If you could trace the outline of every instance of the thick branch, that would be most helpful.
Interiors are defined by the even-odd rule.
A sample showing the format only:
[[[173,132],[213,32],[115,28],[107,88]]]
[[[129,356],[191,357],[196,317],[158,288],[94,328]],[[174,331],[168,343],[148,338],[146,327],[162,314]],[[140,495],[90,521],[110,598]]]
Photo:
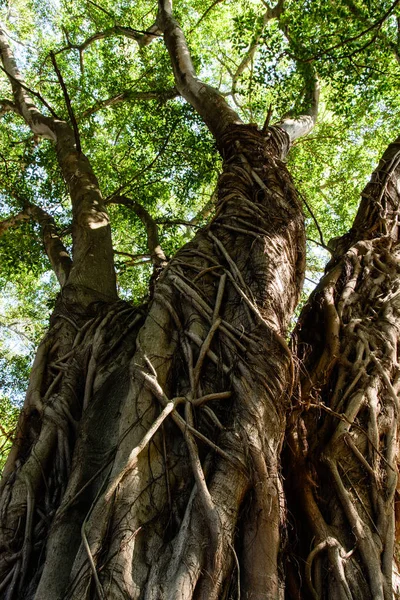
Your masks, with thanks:
[[[162,249],[159,241],[158,228],[157,223],[146,209],[142,205],[135,201],[124,196],[117,196],[112,198],[111,202],[124,205],[132,209],[140,219],[146,228],[147,236],[147,243],[151,258],[154,267],[162,267],[166,265],[167,259]]]
[[[303,72],[306,87],[303,102],[304,110],[303,114],[297,117],[289,118],[284,118],[278,125],[288,133],[291,142],[310,133],[316,124],[318,113],[320,90],[320,86],[317,73],[312,63],[300,66]],[[286,36],[290,44],[290,39],[285,31]]]
[[[10,81],[17,110],[35,134],[49,139],[55,143],[59,165],[70,192],[73,211],[73,266],[69,275],[69,283],[86,289],[87,303],[99,298],[113,300],[117,297],[115,275],[113,265],[113,251],[108,217],[97,179],[87,158],[77,148],[74,132],[66,122],[43,115],[34,104],[28,93],[18,68],[4,30],[0,29],[0,56]]]
[[[14,112],[18,113],[18,111],[16,105],[11,101],[7,99],[1,99],[0,102],[0,116],[8,112]]]
[[[0,222],[0,236],[4,234],[8,229],[15,227],[21,223],[21,222],[25,222],[29,220],[29,217],[25,210],[24,210],[15,215],[10,217]]]
[[[52,216],[38,206],[29,203],[25,208],[16,215],[10,217],[0,223],[0,236],[10,228],[17,226],[22,222],[29,221],[31,218],[39,224],[41,231],[44,248],[59,282],[62,287],[66,283],[72,264],[71,260],[68,253],[59,236],[55,222]]]
[[[64,286],[67,281],[72,266],[72,262],[69,254],[59,236],[55,222],[52,216],[38,206],[29,204],[25,210],[27,214],[31,217],[40,225],[44,247],[53,269],[61,286]]]
[[[4,30],[0,27],[0,52],[3,65],[12,87],[16,109],[21,115],[32,130],[36,134],[56,142],[56,137],[53,125],[53,120],[41,114],[33,102],[27,91],[10,47]]]
[[[181,95],[191,104],[203,119],[218,142],[224,132],[230,124],[241,123],[241,120],[235,111],[227,104],[225,100],[217,90],[199,80],[196,75],[187,43],[183,32],[172,15],[172,0],[159,0],[159,6],[157,22],[164,35],[164,40],[170,56],[175,78],[176,86]]]

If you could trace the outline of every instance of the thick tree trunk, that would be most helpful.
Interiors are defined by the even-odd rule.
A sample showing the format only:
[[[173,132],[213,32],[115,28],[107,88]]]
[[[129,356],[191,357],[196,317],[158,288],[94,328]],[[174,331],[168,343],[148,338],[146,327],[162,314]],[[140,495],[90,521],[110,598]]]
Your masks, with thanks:
[[[217,213],[213,221],[176,255],[161,275],[149,306],[137,311],[122,303],[91,305],[82,315],[69,313],[68,298],[60,299],[49,333],[39,349],[21,421],[19,439],[10,456],[2,486],[1,593],[4,598],[60,599],[65,598],[225,598],[241,589],[243,598],[279,598],[283,592],[278,557],[285,511],[278,463],[294,376],[291,355],[284,340],[287,324],[299,297],[304,269],[304,235],[301,209],[281,156],[287,151],[288,137],[280,128],[272,129],[266,137],[250,126],[231,125],[220,141],[225,163],[219,184]]]
[[[400,320],[399,289],[399,139],[388,148],[365,191],[352,231],[336,241],[334,254],[324,276],[303,312],[295,332],[295,344],[300,366],[299,405],[292,417],[288,438],[286,478],[289,510],[293,515],[293,556],[297,557],[290,570],[293,587],[291,598],[303,597],[294,583],[295,573],[306,579],[310,598],[390,600],[393,596],[392,577],[395,536],[395,512],[394,501],[397,478],[399,392],[398,345]],[[293,566],[305,563],[304,571]]]

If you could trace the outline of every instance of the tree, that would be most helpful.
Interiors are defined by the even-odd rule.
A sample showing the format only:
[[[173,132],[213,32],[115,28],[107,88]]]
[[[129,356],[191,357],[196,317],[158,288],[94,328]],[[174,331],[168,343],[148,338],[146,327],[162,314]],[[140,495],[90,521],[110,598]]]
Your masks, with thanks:
[[[24,403],[1,483],[0,591],[4,598],[148,598],[393,598],[392,573],[394,563],[398,392],[398,273],[399,139],[389,145],[365,190],[352,228],[326,245],[322,230],[306,200],[321,245],[332,254],[324,275],[298,319],[290,348],[287,342],[288,325],[300,298],[305,270],[306,242],[302,204],[285,163],[290,147],[316,125],[321,82],[326,100],[340,87],[353,100],[354,114],[366,113],[365,90],[375,93],[367,101],[389,115],[397,97],[387,77],[377,76],[381,68],[397,73],[398,46],[394,38],[398,4],[368,8],[349,1],[336,9],[321,1],[299,7],[280,1],[259,17],[257,3],[240,3],[233,9],[238,39],[230,57],[225,58],[221,31],[228,21],[214,24],[222,55],[221,90],[198,78],[184,33],[173,14],[171,0],[160,0],[156,16],[151,12],[139,30],[121,24],[121,19],[145,14],[146,2],[122,9],[118,19],[112,9],[89,1],[86,7],[72,5],[59,24],[66,41],[50,39],[57,19],[39,15],[43,29],[37,71],[40,93],[22,77],[6,26],[0,32],[0,53],[12,100],[2,100],[6,141],[30,132],[22,153],[11,144],[9,157],[3,158],[9,216],[0,225],[0,232],[15,252],[20,225],[38,232],[60,287],[48,329],[37,350]],[[164,140],[150,166],[164,156],[169,140],[184,118],[192,121],[182,146],[197,136],[205,144],[195,156],[209,187],[216,162],[210,144],[214,142],[223,161],[212,219],[168,260],[149,196],[141,203],[134,188],[140,178],[147,186],[150,167],[132,168],[132,123],[145,129],[143,139],[149,148],[150,113],[158,127],[163,123]],[[271,126],[271,108],[262,127],[244,122],[244,114],[259,111],[264,90],[258,81],[265,56],[255,68],[256,53],[263,48],[291,63],[286,69],[287,105],[295,99],[291,112]],[[147,300],[133,305],[119,296],[115,273],[117,252],[135,262],[150,259],[153,267]],[[137,61],[154,89],[121,91],[119,73],[131,60],[131,45],[118,48],[114,40],[133,40],[142,49]],[[134,254],[114,248],[126,236],[132,215],[144,224],[148,251]],[[201,187],[177,152],[169,179],[194,178],[193,189]],[[114,121],[99,117],[98,110],[119,104],[125,112]],[[167,220],[166,225],[196,225],[199,215]],[[345,101],[337,103],[337,117],[345,123],[350,109]],[[228,73],[236,111],[228,103],[223,92]],[[200,7],[193,2],[181,6],[183,20]],[[99,75],[95,60],[118,74]],[[204,21],[220,2],[213,2],[196,22]],[[101,54],[85,52],[104,39]],[[144,101],[158,101],[157,112],[140,104]],[[327,30],[323,20],[328,13],[336,30]],[[274,72],[277,85],[283,68],[277,61]],[[363,120],[360,127],[376,135],[370,122]],[[96,95],[108,87],[109,96],[101,102]],[[366,62],[348,74],[348,63]],[[98,119],[85,127],[84,119],[93,115]],[[88,34],[82,41],[75,22]],[[304,149],[298,142],[297,155],[303,160]],[[106,181],[103,191],[94,170]],[[29,63],[27,50],[18,61]],[[109,131],[115,136],[111,155]],[[90,93],[97,101],[88,107]]]

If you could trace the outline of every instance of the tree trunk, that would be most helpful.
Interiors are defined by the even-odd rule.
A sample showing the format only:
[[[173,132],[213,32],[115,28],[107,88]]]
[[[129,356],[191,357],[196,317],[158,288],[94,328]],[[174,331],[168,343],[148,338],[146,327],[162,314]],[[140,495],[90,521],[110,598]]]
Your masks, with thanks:
[[[324,276],[299,319],[294,338],[299,365],[300,386],[298,407],[292,416],[287,445],[287,471],[286,476],[289,512],[293,514],[292,557],[291,578],[305,577],[311,598],[347,599],[354,598],[393,599],[392,577],[395,536],[395,517],[394,502],[397,480],[399,390],[398,345],[400,320],[399,287],[399,143],[398,138],[387,150],[362,195],[362,201],[353,226],[349,233],[336,241],[334,254]],[[295,563],[306,565],[295,576]],[[293,598],[302,597],[294,584]]]
[[[390,146],[366,190],[352,231],[336,241],[332,262],[300,318],[294,337],[295,361],[286,343],[287,325],[299,298],[305,267],[305,239],[301,207],[284,162],[291,140],[310,131],[316,120],[319,93],[317,76],[313,72],[309,112],[260,133],[255,126],[244,125],[218,92],[197,79],[183,33],[173,17],[171,0],[159,0],[159,15],[152,31],[163,32],[179,93],[192,104],[212,132],[224,160],[215,217],[166,266],[163,253],[153,255],[159,274],[149,303],[137,309],[117,299],[109,220],[99,186],[89,161],[81,151],[77,132],[62,121],[41,114],[28,95],[5,35],[0,30],[0,56],[11,83],[17,112],[34,133],[52,140],[70,194],[73,212],[73,254],[70,259],[48,214],[30,204],[4,228],[32,215],[41,225],[45,247],[62,289],[49,328],[37,352],[15,442],[6,464],[0,489],[0,597],[5,599],[66,600],[108,599],[183,600],[306,598],[387,600],[392,597],[392,561],[395,542],[394,498],[397,480],[397,459],[399,293],[398,284],[399,141]],[[159,244],[149,222],[146,230],[154,248]],[[284,461],[285,477],[281,478],[281,452],[286,432]]]
[[[285,517],[279,461],[293,381],[293,362],[284,338],[288,321],[299,298],[304,268],[304,235],[301,209],[290,178],[280,156],[287,151],[288,135],[279,128],[272,128],[266,137],[251,126],[231,125],[220,142],[225,163],[219,183],[217,212],[214,220],[177,254],[159,278],[150,305],[136,310],[121,302],[93,304],[80,314],[69,312],[68,297],[58,302],[50,330],[39,350],[19,427],[20,436],[11,453],[4,476],[1,500],[2,524],[1,565],[3,598],[72,598],[227,598],[241,590],[244,598],[279,598],[284,592],[279,570],[281,531]]]

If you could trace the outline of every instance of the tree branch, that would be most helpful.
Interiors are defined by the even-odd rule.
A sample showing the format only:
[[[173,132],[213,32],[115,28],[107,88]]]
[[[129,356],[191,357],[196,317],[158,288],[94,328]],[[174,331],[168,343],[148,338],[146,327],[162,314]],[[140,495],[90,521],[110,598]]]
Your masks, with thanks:
[[[72,262],[68,252],[61,240],[53,217],[41,208],[32,204],[28,204],[25,210],[27,214],[40,225],[44,247],[53,269],[62,288],[67,281],[72,267]]]
[[[4,115],[5,113],[10,112],[18,113],[18,111],[16,105],[11,101],[7,99],[1,99],[0,102],[0,116]]]
[[[69,43],[54,53],[54,54],[58,54],[67,50],[78,50],[81,58],[81,71],[83,68],[83,53],[90,45],[96,41],[108,38],[114,36],[123,36],[136,41],[141,48],[149,44],[155,38],[161,36],[161,32],[155,24],[148,30],[139,30],[118,25],[116,25],[103,31],[95,33],[80,44]]]
[[[25,222],[29,220],[29,216],[24,209],[17,214],[6,219],[0,222],[0,237],[9,229],[18,226],[21,222]]]
[[[313,56],[303,59],[296,58],[296,60],[302,60],[302,62],[312,62],[328,54],[332,51],[342,47],[350,42],[356,41],[371,31],[377,28],[379,30],[374,34],[372,42],[378,35],[380,30],[385,22],[393,12],[396,7],[400,2],[400,0],[395,0],[386,12],[376,21],[361,32],[342,41],[337,43],[322,51]],[[370,41],[366,44],[369,45]]]
[[[53,52],[50,53],[52,63],[64,95],[65,102],[70,120],[73,128],[76,146],[77,151],[81,153],[81,145],[79,131],[76,119],[73,110],[67,89],[65,83],[58,66],[56,60],[55,56]]]
[[[192,33],[199,25],[208,15],[213,9],[217,4],[219,4],[225,0],[214,0],[212,4],[208,7],[198,20],[194,26],[190,31],[189,33]]]
[[[122,195],[113,197],[110,202],[117,204],[121,204],[133,210],[145,226],[147,234],[147,244],[154,267],[163,267],[167,264],[167,259],[161,247],[159,240],[158,227],[156,222],[150,214],[141,204],[125,196]]]
[[[305,109],[304,113],[300,116],[293,118],[285,118],[276,124],[281,128],[284,129],[289,136],[291,142],[310,133],[316,124],[318,113],[320,90],[320,86],[317,74],[313,66],[310,63],[307,67],[307,73],[305,77],[306,89],[304,101]]]
[[[69,283],[86,289],[85,300],[89,303],[100,298],[110,301],[117,298],[116,284],[113,260],[113,251],[108,217],[97,179],[86,156],[77,149],[74,132],[66,122],[56,118],[47,117],[40,112],[33,102],[27,91],[26,86],[20,73],[4,30],[0,28],[0,56],[12,88],[15,104],[18,111],[34,134],[44,137],[55,143],[59,166],[69,189],[73,212],[73,265],[69,273]]]
[[[25,84],[18,69],[17,65],[3,28],[0,25],[0,52],[3,65],[3,69],[7,75],[11,85],[14,97],[15,105],[17,110],[25,120],[28,125],[35,134],[42,136],[53,141],[57,141],[53,126],[53,120],[41,114],[33,102],[29,95]]]
[[[157,24],[164,34],[164,40],[170,56],[177,88],[180,93],[194,108],[203,119],[216,139],[218,141],[230,124],[242,122],[237,114],[227,103],[221,94],[215,89],[201,81],[197,78],[191,58],[190,52],[183,32],[172,15],[172,0],[159,0],[159,6],[157,20]]]
[[[392,42],[386,33],[379,28],[377,37],[382,40],[386,47],[392,52],[395,59],[400,66],[400,55],[399,51],[400,47],[400,17],[396,16],[398,30],[396,42]],[[366,16],[358,6],[351,0],[345,0],[345,3],[349,9],[352,14],[360,21],[364,23],[368,24],[368,20]],[[373,36],[373,40],[374,38],[377,36]]]
[[[175,86],[165,90],[160,90],[136,92],[132,90],[127,90],[109,98],[98,102],[93,106],[86,110],[80,115],[79,120],[89,116],[104,108],[126,101],[133,100],[151,100],[153,99],[158,100],[163,103],[170,99],[177,97],[179,93]]]
[[[277,4],[272,8],[264,2],[267,7],[267,9],[262,18],[262,24],[260,30],[253,36],[248,50],[235,72],[232,81],[232,93],[236,93],[236,85],[238,80],[250,63],[253,58],[258,47],[264,30],[268,22],[274,19],[279,19],[284,11],[284,0],[278,0]]]
[[[25,208],[16,215],[10,217],[0,222],[0,236],[4,234],[7,230],[31,219],[38,223],[40,227],[44,248],[59,282],[62,288],[66,282],[72,266],[72,262],[66,249],[61,240],[54,220],[52,216],[38,206],[28,203]]]
[[[306,63],[297,60],[298,69],[302,72],[305,83],[305,92],[303,102],[304,109],[302,114],[293,118],[287,117],[281,120],[277,125],[286,131],[289,136],[291,142],[310,133],[316,124],[318,114],[320,90],[320,86],[317,72],[312,62]],[[288,32],[288,27],[280,23],[280,28],[287,40],[290,46],[296,45]],[[296,41],[297,46],[300,45]]]

